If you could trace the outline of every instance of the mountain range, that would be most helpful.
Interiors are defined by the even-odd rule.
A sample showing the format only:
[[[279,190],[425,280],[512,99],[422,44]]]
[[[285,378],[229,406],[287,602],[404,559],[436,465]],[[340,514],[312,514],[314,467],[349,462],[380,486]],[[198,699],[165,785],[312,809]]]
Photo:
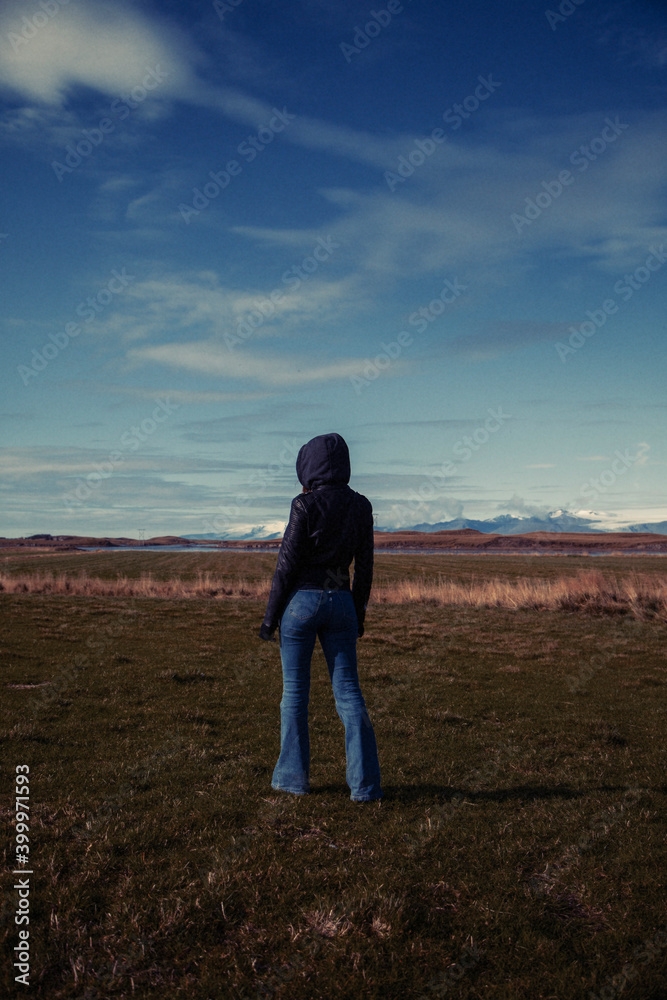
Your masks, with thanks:
[[[518,516],[502,514],[490,519],[481,520],[461,518],[433,523],[424,522],[402,527],[386,527],[376,526],[375,531],[382,532],[417,531],[421,532],[456,531],[471,529],[485,533],[493,533],[503,535],[515,535],[543,531],[554,533],[594,533],[621,532],[667,534],[667,521],[622,526],[617,524],[605,526],[606,515],[590,511],[573,512],[557,509],[545,515]],[[218,534],[193,534],[186,537],[195,540],[268,540],[282,537],[283,530],[276,530],[276,523],[269,526],[262,525]]]

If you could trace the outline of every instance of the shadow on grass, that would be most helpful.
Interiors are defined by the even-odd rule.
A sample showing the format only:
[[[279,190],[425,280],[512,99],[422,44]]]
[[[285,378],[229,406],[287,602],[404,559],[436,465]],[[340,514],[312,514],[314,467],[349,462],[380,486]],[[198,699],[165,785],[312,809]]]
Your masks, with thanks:
[[[463,798],[472,802],[492,801],[503,802],[510,800],[527,800],[569,799],[584,798],[592,794],[608,792],[622,793],[628,790],[626,785],[604,785],[591,788],[577,788],[564,784],[549,786],[528,784],[507,788],[472,791],[468,789],[429,783],[420,783],[400,785],[387,785],[383,783],[384,800],[402,802],[449,802],[456,798]],[[349,794],[349,790],[345,784],[311,785],[311,795],[328,795]],[[664,786],[660,786],[655,791],[664,791]]]

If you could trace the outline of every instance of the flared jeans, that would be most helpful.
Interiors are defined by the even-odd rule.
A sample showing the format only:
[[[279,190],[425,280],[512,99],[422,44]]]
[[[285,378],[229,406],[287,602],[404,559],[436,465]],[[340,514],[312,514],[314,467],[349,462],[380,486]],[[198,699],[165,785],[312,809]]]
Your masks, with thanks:
[[[353,801],[370,801],[382,797],[379,763],[375,735],[360,688],[357,669],[356,645],[358,624],[351,591],[300,589],[291,596],[280,622],[280,647],[283,677],[283,693],[280,706],[281,722],[281,751],[271,782],[273,788],[297,794],[309,793],[310,750],[308,720],[311,659],[316,639],[320,640],[330,676],[337,712],[345,728],[346,778]]]

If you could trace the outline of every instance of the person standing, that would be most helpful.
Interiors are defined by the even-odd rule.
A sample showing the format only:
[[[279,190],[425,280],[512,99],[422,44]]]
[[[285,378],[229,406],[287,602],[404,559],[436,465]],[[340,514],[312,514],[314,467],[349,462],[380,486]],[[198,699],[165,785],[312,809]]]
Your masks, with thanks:
[[[346,776],[352,802],[366,802],[382,799],[379,761],[374,730],[360,688],[357,667],[356,641],[364,634],[364,620],[371,589],[373,572],[373,515],[370,500],[349,488],[350,464],[348,445],[338,433],[316,436],[300,448],[295,468],[304,491],[292,500],[290,516],[279,551],[265,616],[258,635],[271,642],[278,628],[283,681],[280,755],[272,776],[272,788],[299,795],[310,793],[310,751],[308,721],[311,659],[317,637],[320,641],[330,675],[337,712],[345,728]],[[354,575],[351,588],[349,566],[354,559]]]

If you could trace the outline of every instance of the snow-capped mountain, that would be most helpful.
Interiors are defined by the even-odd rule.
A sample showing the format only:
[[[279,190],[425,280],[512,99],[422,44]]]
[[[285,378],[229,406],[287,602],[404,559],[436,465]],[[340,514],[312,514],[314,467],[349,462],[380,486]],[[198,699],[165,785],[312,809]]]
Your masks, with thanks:
[[[562,509],[557,509],[545,515],[520,516],[502,514],[490,519],[481,520],[458,518],[451,521],[431,523],[421,523],[399,528],[379,527],[375,530],[394,532],[402,530],[409,530],[425,532],[472,529],[485,533],[495,533],[503,535],[512,535],[543,531],[554,533],[602,533],[613,531],[648,532],[667,534],[667,522],[624,526],[608,515],[591,511],[572,512]]]
[[[667,534],[667,521],[627,525],[620,522],[614,516],[593,511],[582,510],[574,512],[559,508],[544,515],[522,516],[503,514],[485,520],[461,518],[433,523],[425,522],[397,527],[376,526],[375,530],[380,532],[417,531],[430,533],[444,530],[455,531],[472,529],[485,533],[496,533],[502,535],[515,535],[541,531],[553,533],[604,533],[612,531],[640,532]],[[269,540],[282,537],[286,523],[281,521],[258,526],[242,525],[229,531],[220,533],[193,534],[186,536],[193,540]]]
[[[659,522],[639,524],[635,524],[628,526],[625,530],[632,532],[646,532],[663,534],[667,534],[667,520]]]

